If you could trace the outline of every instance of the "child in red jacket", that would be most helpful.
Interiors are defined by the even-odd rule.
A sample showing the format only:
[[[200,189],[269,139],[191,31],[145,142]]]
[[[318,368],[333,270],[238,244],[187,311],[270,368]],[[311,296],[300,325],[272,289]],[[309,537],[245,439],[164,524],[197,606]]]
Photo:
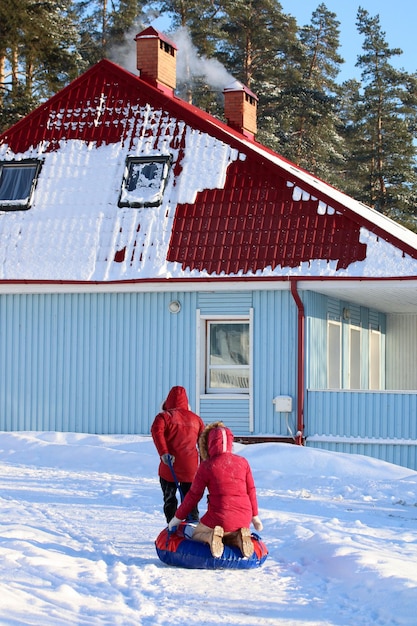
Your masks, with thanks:
[[[161,488],[163,493],[164,511],[167,523],[172,519],[178,506],[178,502],[176,494],[177,486],[168,463],[169,456],[177,479],[183,495],[187,493],[197,470],[199,459],[197,447],[198,439],[204,429],[204,423],[200,417],[190,410],[187,394],[185,388],[181,386],[174,386],[170,390],[166,399],[163,404],[162,410],[155,418],[151,428],[152,437],[160,457],[160,462],[158,471]],[[190,512],[190,520],[198,521],[198,509],[196,505]]]
[[[254,550],[249,527],[252,522],[256,530],[262,530],[262,523],[258,516],[258,509],[255,484],[248,461],[243,457],[232,453],[233,433],[221,422],[216,422],[206,427],[199,440],[201,462],[189,491],[167,527],[171,530],[181,522],[200,501],[207,487],[208,493],[208,508],[193,532],[192,538],[209,544],[213,557],[220,557],[223,552],[223,544],[238,546],[245,557],[250,557]]]

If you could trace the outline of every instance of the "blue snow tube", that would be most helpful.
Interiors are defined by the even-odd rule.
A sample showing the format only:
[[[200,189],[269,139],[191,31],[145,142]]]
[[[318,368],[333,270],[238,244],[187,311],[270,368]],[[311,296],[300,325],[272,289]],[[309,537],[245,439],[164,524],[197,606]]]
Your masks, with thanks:
[[[184,536],[183,529],[186,523],[182,523],[175,532],[169,532],[166,527],[158,536],[155,542],[157,554],[161,561],[168,565],[192,569],[251,569],[260,567],[267,557],[268,551],[261,539],[256,533],[252,533],[251,537],[254,547],[254,554],[248,558],[243,557],[239,548],[225,545],[222,557],[213,557],[208,544],[188,539]]]

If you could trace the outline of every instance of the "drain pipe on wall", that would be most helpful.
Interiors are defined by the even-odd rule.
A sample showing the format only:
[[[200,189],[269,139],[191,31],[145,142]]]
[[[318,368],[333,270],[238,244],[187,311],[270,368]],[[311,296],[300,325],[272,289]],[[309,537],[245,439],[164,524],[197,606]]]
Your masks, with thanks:
[[[304,425],[304,400],[305,378],[305,346],[304,342],[305,328],[305,315],[304,306],[297,289],[297,279],[290,278],[291,289],[291,293],[298,310],[297,335],[297,421],[297,431],[295,441],[297,445],[303,445]]]

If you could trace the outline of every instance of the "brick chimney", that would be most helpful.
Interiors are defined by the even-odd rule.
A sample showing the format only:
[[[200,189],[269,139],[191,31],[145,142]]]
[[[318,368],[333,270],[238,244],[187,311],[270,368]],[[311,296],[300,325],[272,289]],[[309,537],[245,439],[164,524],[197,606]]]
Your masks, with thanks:
[[[256,95],[240,82],[236,81],[229,86],[225,88],[223,92],[224,96],[224,112],[229,126],[240,132],[248,138],[253,139],[257,131],[257,103],[258,99]]]
[[[168,95],[172,96],[176,85],[176,56],[177,48],[174,43],[163,34],[151,27],[149,27],[135,36],[137,55],[137,67],[140,76],[143,80],[156,87]]]

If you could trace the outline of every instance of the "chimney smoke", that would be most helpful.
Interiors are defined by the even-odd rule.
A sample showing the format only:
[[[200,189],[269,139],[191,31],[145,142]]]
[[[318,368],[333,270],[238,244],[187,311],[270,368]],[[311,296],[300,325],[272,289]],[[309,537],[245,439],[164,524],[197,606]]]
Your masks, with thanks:
[[[203,78],[207,84],[217,91],[223,91],[225,103],[225,115],[228,125],[252,140],[257,132],[257,96],[244,85],[237,81],[218,60],[199,56],[196,48],[193,44],[188,29],[180,28],[169,38],[152,27],[148,27],[134,37],[136,44],[136,64],[142,79],[146,81],[172,96],[176,85],[176,79],[191,86],[196,78]],[[113,49],[113,55],[128,71],[133,71],[134,62],[133,47],[127,49],[123,46]]]
[[[220,92],[235,79],[218,60],[208,58],[203,56],[199,56],[196,48],[192,42],[190,34],[187,28],[182,27],[172,34],[172,38],[178,48],[177,61],[177,76],[179,82],[193,82],[195,78],[200,77],[204,78],[207,84]]]

